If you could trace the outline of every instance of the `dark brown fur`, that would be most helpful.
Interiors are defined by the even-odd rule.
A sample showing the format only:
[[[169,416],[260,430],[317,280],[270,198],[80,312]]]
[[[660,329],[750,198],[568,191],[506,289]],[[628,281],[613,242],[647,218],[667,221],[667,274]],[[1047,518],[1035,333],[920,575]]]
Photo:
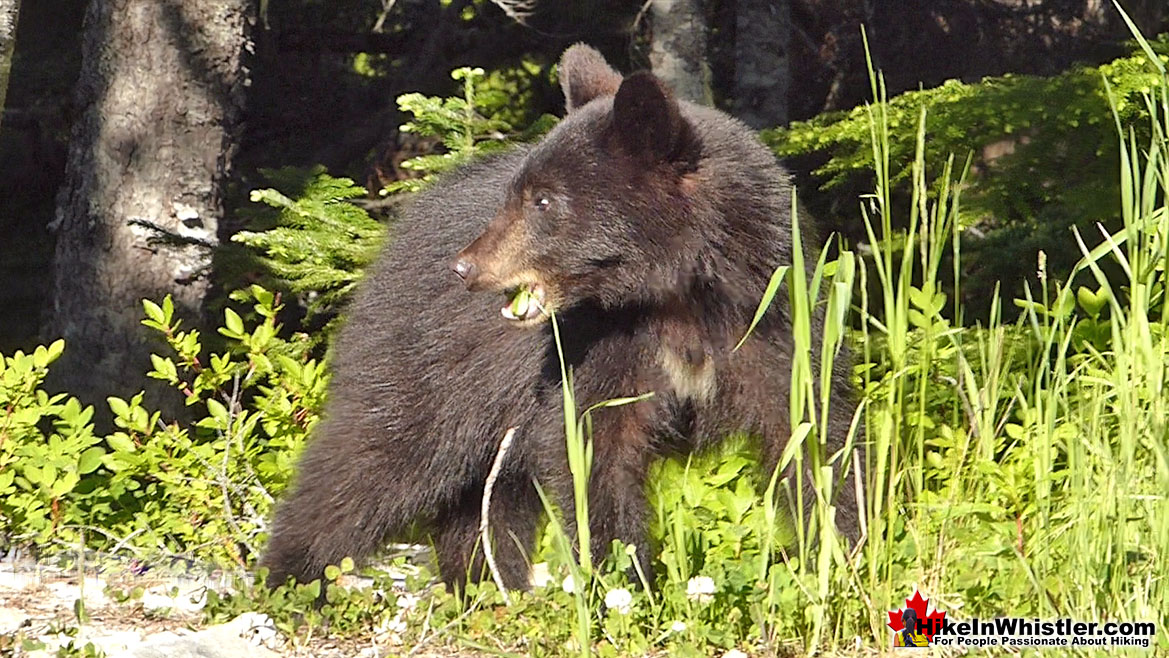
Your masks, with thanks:
[[[659,456],[704,450],[735,431],[758,435],[767,472],[777,463],[791,431],[788,415],[792,343],[787,308],[781,294],[752,337],[736,353],[731,350],[748,325],[773,269],[792,262],[789,177],[747,127],[716,111],[679,102],[648,73],[622,78],[593,50],[577,45],[564,54],[561,75],[570,112],[563,122],[532,149],[480,164],[437,186],[416,203],[359,295],[335,347],[334,375],[328,413],[300,465],[296,488],[279,509],[265,561],[277,582],[290,575],[309,580],[345,555],[363,557],[416,520],[430,527],[445,580],[481,575],[473,557],[483,483],[506,428],[519,428],[494,496],[492,526],[502,574],[509,586],[523,586],[541,508],[531,481],[537,480],[565,510],[573,505],[562,427],[559,366],[548,322],[508,322],[500,317],[501,293],[520,284],[540,284],[559,321],[580,407],[609,399],[654,391],[652,400],[596,412],[593,424],[594,464],[590,485],[590,524],[598,556],[615,537],[636,546],[647,561],[646,469]],[[852,412],[845,357],[834,373],[829,455],[843,447]],[[857,532],[853,484],[838,471],[837,523],[847,535]],[[444,264],[464,244],[453,264],[474,292],[464,292]],[[815,234],[809,219],[800,218],[805,235]]]

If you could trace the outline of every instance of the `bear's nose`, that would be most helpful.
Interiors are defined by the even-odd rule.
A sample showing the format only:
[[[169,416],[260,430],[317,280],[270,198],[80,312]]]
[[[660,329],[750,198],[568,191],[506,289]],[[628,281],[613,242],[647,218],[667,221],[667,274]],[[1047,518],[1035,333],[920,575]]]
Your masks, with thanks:
[[[474,264],[466,260],[460,258],[451,263],[450,268],[453,272],[459,276],[464,282],[474,278],[476,272],[476,268]]]

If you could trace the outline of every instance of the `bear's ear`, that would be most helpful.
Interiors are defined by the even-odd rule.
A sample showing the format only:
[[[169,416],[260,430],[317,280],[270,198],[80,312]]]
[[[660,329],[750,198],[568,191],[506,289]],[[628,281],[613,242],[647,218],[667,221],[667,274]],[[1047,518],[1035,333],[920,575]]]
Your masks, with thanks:
[[[623,148],[632,156],[652,162],[656,162],[685,159],[694,139],[693,129],[681,114],[678,103],[668,88],[649,72],[639,72],[625,78],[615,96],[613,107],[613,124]]]
[[[578,43],[568,48],[562,56],[558,69],[558,75],[565,97],[566,111],[571,112],[598,97],[615,94],[622,81],[622,76],[611,68],[600,53],[587,45]]]

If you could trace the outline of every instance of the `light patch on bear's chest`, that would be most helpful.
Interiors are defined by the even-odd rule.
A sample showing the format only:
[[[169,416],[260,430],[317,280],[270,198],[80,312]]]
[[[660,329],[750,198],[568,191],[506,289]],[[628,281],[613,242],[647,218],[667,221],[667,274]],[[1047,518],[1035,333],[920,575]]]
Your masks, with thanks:
[[[687,359],[668,346],[663,345],[658,350],[659,363],[674,393],[680,398],[698,403],[705,403],[712,400],[716,391],[716,381],[714,365],[710,357],[705,355],[698,361]]]

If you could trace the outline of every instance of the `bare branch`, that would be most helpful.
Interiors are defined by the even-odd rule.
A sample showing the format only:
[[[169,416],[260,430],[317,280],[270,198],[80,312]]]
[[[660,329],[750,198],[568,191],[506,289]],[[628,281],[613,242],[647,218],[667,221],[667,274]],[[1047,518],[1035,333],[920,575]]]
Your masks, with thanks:
[[[486,480],[482,502],[479,529],[485,559],[493,579],[503,596],[506,605],[510,605],[509,595],[495,562],[493,550],[489,535],[489,522],[490,502],[494,484],[501,470],[504,460],[513,440],[517,428],[513,427],[507,430],[502,440],[491,469]]]
[[[527,27],[530,27],[527,22],[528,18],[533,14],[536,6],[536,0],[491,0],[497,6],[510,18],[516,22]]]

